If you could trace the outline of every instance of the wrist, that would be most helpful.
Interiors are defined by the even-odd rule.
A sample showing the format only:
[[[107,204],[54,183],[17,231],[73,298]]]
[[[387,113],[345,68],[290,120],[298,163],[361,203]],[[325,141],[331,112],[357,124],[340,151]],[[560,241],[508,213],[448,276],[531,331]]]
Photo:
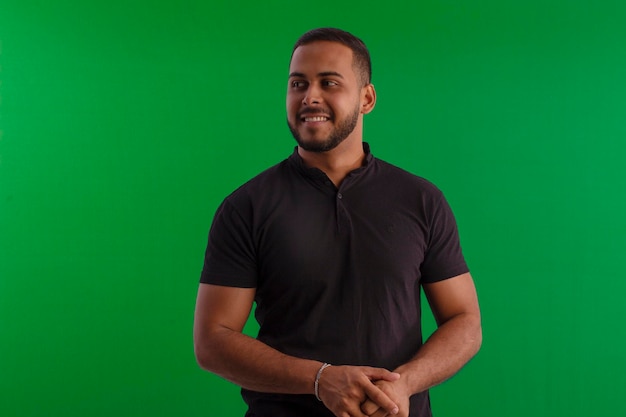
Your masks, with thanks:
[[[322,374],[326,368],[330,367],[332,365],[328,363],[324,363],[319,369],[317,372],[314,382],[314,394],[318,401],[322,401],[319,395],[319,384]]]
[[[412,396],[429,388],[424,386],[423,375],[423,370],[417,370],[414,363],[409,364],[404,364],[393,371],[400,374],[400,378],[396,381],[401,388],[407,395]]]

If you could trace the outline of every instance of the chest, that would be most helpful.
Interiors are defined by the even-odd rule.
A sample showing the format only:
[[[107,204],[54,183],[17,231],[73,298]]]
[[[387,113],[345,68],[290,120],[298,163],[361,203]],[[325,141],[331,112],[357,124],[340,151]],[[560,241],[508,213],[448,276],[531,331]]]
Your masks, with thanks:
[[[336,191],[293,194],[284,197],[290,201],[281,201],[259,218],[255,232],[259,267],[260,289],[269,281],[272,288],[287,292],[293,285],[309,287],[314,292],[331,285],[346,285],[363,287],[365,291],[382,291],[414,288],[420,277],[420,266],[424,258],[428,240],[428,228],[427,215],[420,210],[420,206],[409,199],[390,201],[390,196]]]

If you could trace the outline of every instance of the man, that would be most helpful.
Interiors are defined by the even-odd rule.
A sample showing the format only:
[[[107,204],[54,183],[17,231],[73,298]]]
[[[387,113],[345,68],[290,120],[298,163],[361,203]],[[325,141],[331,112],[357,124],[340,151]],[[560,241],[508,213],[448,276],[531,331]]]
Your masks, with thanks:
[[[298,145],[291,157],[257,176],[227,197],[217,211],[210,233],[195,313],[194,338],[196,357],[201,366],[242,387],[242,395],[249,407],[247,417],[381,417],[391,415],[420,417],[431,416],[428,389],[455,374],[478,350],[481,343],[480,314],[474,285],[462,255],[455,221],[442,193],[429,182],[373,157],[362,138],[363,116],[373,110],[376,101],[368,50],[359,39],[342,30],[325,28],[308,32],[297,41],[291,57],[287,95],[287,123]],[[439,327],[425,344],[421,342],[420,287],[424,290]],[[256,340],[241,333],[255,300],[257,305],[255,314],[261,328]]]

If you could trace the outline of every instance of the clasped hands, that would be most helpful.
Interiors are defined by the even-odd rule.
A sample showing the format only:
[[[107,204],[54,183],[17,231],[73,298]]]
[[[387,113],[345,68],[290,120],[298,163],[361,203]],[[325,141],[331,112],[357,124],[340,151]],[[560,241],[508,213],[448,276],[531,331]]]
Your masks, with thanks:
[[[353,366],[332,366],[323,371],[319,384],[320,398],[329,409],[338,417],[408,417],[409,400],[410,394],[403,378],[397,373],[380,368]]]

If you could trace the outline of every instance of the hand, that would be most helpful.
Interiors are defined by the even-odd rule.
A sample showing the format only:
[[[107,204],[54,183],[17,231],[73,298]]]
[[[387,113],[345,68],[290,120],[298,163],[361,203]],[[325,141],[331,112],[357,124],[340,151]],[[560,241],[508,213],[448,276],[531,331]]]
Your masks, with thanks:
[[[376,408],[384,411],[386,415],[395,415],[399,407],[379,388],[371,381],[383,381],[392,382],[400,378],[399,374],[380,368],[353,366],[332,366],[324,369],[319,382],[319,395],[326,407],[338,417],[368,417],[361,410],[361,404],[367,400],[372,402]]]
[[[381,380],[375,381],[374,384],[392,400],[399,408],[399,412],[395,415],[399,417],[408,417],[409,409],[409,399],[411,395],[406,386],[404,379],[400,378],[395,381]],[[393,416],[385,409],[380,407],[377,402],[369,398],[361,405],[361,410],[366,416],[373,417],[382,417]]]

